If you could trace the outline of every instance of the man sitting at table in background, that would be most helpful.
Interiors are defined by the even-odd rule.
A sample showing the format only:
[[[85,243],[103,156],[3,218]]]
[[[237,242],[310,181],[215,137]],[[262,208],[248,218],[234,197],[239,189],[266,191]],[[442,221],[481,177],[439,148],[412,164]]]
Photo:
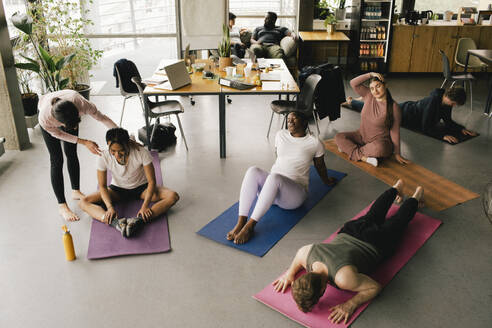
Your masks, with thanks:
[[[256,28],[253,33],[251,40],[251,48],[257,58],[283,58],[285,54],[280,45],[280,41],[286,36],[291,36],[291,33],[288,28],[275,25],[277,18],[276,12],[268,12],[265,17],[264,25]]]
[[[236,15],[230,12],[229,13],[229,26],[230,32],[231,50],[232,54],[240,58],[244,58],[245,53],[247,46],[241,40],[242,35],[249,31],[245,28],[241,28],[235,27],[235,23]],[[251,32],[248,33],[251,34]]]

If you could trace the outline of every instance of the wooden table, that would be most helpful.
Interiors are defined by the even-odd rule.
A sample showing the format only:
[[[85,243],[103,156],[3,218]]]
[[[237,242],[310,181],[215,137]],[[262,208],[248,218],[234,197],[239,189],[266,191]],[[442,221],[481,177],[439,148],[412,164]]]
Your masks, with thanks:
[[[340,44],[343,42],[350,42],[350,40],[343,32],[339,32],[329,33],[325,31],[300,31],[299,33],[300,39],[304,42],[336,42],[337,46],[337,65],[341,64],[340,63]]]
[[[178,95],[182,96],[199,95],[217,95],[219,98],[219,136],[220,158],[226,158],[226,119],[225,112],[227,95],[269,95],[267,94],[285,95],[298,94],[300,91],[293,77],[282,59],[266,59],[266,63],[279,65],[280,67],[273,69],[272,72],[280,74],[281,81],[263,81],[265,87],[257,87],[245,90],[239,90],[219,85],[218,79],[211,80],[202,78],[202,72],[197,72],[190,75],[192,83],[176,90],[168,90],[160,89],[156,86],[147,86],[144,90],[144,96],[165,96]],[[177,60],[162,60],[159,64],[158,68],[174,63]],[[220,76],[224,77],[226,72],[220,72]],[[245,82],[250,82],[250,79],[246,79]]]
[[[469,50],[467,51],[467,55],[465,63],[464,74],[466,74],[470,55],[471,55],[475,56],[479,58],[483,61],[488,63],[489,65],[492,64],[492,50],[484,49],[472,49],[474,50]],[[489,83],[488,92],[484,113],[485,115],[489,115],[489,117],[492,117],[492,113],[490,113],[490,109],[492,102],[492,79],[490,79]]]

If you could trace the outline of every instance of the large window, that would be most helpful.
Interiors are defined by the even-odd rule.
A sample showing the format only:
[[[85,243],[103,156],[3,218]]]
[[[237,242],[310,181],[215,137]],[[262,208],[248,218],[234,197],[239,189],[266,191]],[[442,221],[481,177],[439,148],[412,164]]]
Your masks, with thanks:
[[[246,1],[242,0],[229,0],[229,11],[233,13],[237,16],[236,23],[237,27],[245,27],[253,30],[255,27],[263,25],[265,14],[269,11],[275,12],[278,16],[277,25],[288,27],[290,30],[295,31],[297,27],[296,24],[296,19],[298,7],[298,0],[278,0],[274,1],[254,0],[250,0]]]
[[[480,7],[480,0],[448,0],[444,1],[440,0],[416,0],[414,9],[417,11],[430,10],[436,13],[443,13],[448,10],[452,11],[456,13],[460,7]]]

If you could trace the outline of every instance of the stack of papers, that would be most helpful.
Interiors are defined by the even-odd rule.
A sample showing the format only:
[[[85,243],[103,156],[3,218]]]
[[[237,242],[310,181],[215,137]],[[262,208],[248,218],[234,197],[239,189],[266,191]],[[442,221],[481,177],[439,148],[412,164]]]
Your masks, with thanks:
[[[271,72],[267,73],[261,73],[260,75],[260,79],[263,81],[280,81],[281,79],[281,74],[279,73],[274,72]]]

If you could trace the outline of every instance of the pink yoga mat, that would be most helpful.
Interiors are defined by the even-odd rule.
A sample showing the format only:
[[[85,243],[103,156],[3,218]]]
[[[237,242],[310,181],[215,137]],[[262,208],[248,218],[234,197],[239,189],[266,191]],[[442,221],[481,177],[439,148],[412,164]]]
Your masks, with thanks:
[[[307,327],[348,327],[369,304],[368,302],[359,307],[354,313],[347,324],[342,323],[336,324],[331,323],[328,319],[330,308],[338,304],[345,302],[356,294],[351,292],[340,290],[328,285],[326,290],[319,302],[310,313],[304,313],[298,309],[296,304],[291,294],[290,287],[284,294],[275,292],[271,283],[260,292],[252,297],[293,320]],[[408,226],[400,245],[393,256],[382,263],[376,271],[370,276],[384,286],[388,284],[390,281],[409,260],[442,223],[441,221],[423,214],[417,213]],[[394,204],[390,209],[387,216],[390,217],[396,212],[399,207]],[[370,209],[370,205],[353,218],[355,219],[366,213]],[[336,235],[338,231],[322,242],[328,244]],[[298,274],[303,275],[305,271]]]
[[[171,250],[167,219],[166,215],[164,214],[145,225],[141,231],[134,237],[127,239],[121,236],[121,233],[114,228],[97,220],[93,219],[92,222],[90,238],[87,257],[90,259],[97,259],[117,256],[166,252]],[[140,208],[142,202],[140,199],[123,204],[116,204],[115,208],[120,217],[134,217]],[[152,152],[153,162],[156,179],[156,183],[159,187],[163,185],[160,161],[156,152]],[[108,186],[111,181],[111,175],[108,170]]]

